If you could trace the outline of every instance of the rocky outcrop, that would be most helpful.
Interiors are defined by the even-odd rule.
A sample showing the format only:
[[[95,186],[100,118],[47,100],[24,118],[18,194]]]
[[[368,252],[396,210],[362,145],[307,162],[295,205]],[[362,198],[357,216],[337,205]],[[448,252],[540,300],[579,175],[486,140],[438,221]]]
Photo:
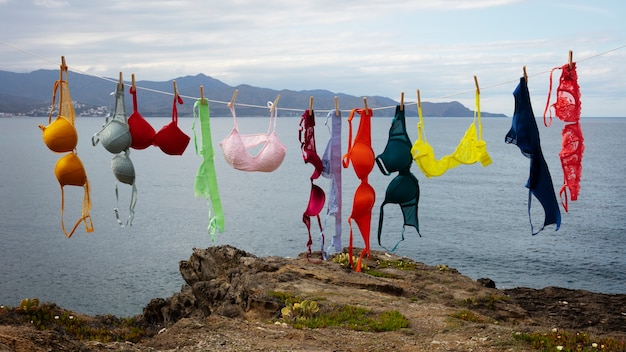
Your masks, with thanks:
[[[191,257],[186,261],[179,262],[179,270],[186,284],[180,292],[167,299],[158,298],[152,300],[144,309],[143,315],[148,323],[163,323],[167,325],[175,322],[184,317],[205,317],[214,314],[232,318],[237,317],[243,317],[252,310],[257,315],[274,316],[279,310],[279,302],[264,293],[268,283],[266,274],[278,271],[280,267],[285,265],[285,259],[277,257],[260,258],[231,246],[221,246],[204,249],[194,249]]]

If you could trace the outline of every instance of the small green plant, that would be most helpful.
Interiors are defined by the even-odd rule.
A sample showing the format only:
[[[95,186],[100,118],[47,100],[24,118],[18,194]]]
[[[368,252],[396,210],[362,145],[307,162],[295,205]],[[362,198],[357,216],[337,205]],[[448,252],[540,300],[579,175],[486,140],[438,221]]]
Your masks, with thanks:
[[[281,309],[282,316],[286,319],[297,320],[302,320],[307,319],[312,317],[319,312],[319,307],[315,301],[310,301],[304,300],[300,302],[295,302],[291,305],[288,305]]]
[[[364,272],[367,273],[367,274],[375,277],[388,278],[397,278],[400,276],[389,273],[384,272],[374,269],[369,269]]]
[[[451,269],[445,264],[437,264],[435,267],[436,270],[441,271],[448,271]]]
[[[566,331],[555,328],[548,332],[540,332],[524,333],[518,332],[513,335],[514,339],[523,341],[527,343],[533,348],[539,351],[565,351],[588,352],[596,351],[611,352],[626,351],[626,341],[609,338],[598,338],[585,333]]]
[[[481,316],[474,312],[466,310],[461,310],[461,311],[451,314],[452,317],[462,320],[470,322],[481,323],[486,323],[490,322],[489,320]]]
[[[416,267],[416,263],[409,260],[380,260],[377,262],[380,268],[390,268],[388,267],[395,268],[401,270],[414,270]]]
[[[350,262],[350,255],[347,253],[342,252],[333,257],[332,261],[339,264],[344,267],[351,267]],[[361,265],[362,271],[365,271],[369,269],[369,268],[362,260]],[[352,263],[356,263],[358,261],[358,257],[354,256],[352,256]]]
[[[51,330],[62,331],[80,340],[91,340],[103,342],[116,341],[125,341],[138,342],[145,336],[149,334],[147,328],[134,318],[118,318],[111,315],[94,319],[85,319],[73,314],[72,312],[61,309],[54,304],[48,303],[40,304],[39,299],[35,298],[26,298],[21,301],[18,308],[12,308],[2,307],[2,313],[8,316],[13,316],[15,320],[32,324],[36,328],[40,330]]]
[[[293,327],[298,328],[309,328],[311,329],[333,327],[341,327],[358,331],[371,331],[375,332],[399,330],[408,327],[409,321],[402,314],[397,311],[391,311],[379,313],[373,313],[372,311],[362,308],[348,305],[346,306],[332,306],[320,311],[309,318],[304,319],[292,320]]]

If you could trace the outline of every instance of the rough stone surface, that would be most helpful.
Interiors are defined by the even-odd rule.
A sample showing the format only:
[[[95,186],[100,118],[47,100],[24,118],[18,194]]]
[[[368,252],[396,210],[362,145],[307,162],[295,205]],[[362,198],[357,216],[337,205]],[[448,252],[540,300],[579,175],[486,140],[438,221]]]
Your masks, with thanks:
[[[331,261],[316,264],[309,262],[304,254],[297,258],[259,257],[230,246],[195,249],[189,259],[180,262],[180,272],[186,283],[181,291],[168,298],[155,298],[147,304],[141,317],[154,330],[154,335],[138,343],[78,341],[58,331],[39,331],[28,325],[9,324],[0,314],[0,351],[190,351],[451,351],[530,351],[530,347],[512,338],[516,331],[546,331],[556,328],[590,333],[595,336],[608,336],[622,340],[626,339],[626,295],[609,295],[551,287],[538,290],[526,288],[499,290],[464,276],[454,269],[444,266],[433,267],[386,253],[374,251],[366,264],[380,275],[358,273]],[[296,329],[284,323],[280,316],[281,302],[270,292],[279,292],[317,301],[321,308],[328,309],[338,305],[354,305],[376,312],[397,310],[409,320],[409,328],[391,332],[374,332],[356,331],[345,328]],[[472,311],[479,319],[476,323],[452,317],[460,311]],[[411,264],[409,270],[381,264],[399,261]]]

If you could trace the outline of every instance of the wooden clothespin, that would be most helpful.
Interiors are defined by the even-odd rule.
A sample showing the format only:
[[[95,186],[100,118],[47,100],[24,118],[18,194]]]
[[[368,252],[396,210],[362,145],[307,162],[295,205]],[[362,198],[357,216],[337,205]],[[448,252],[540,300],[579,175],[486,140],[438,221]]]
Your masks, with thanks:
[[[178,97],[178,93],[176,81],[175,80],[171,81],[173,82],[174,98],[176,99]]]
[[[121,71],[120,70],[119,74],[118,89],[123,89],[123,76]]]
[[[417,89],[417,103],[418,109],[421,109],[421,102],[420,91],[421,90]]]
[[[366,112],[368,111],[367,98],[365,97],[363,97],[365,110]]]
[[[280,98],[280,94],[279,96],[278,94],[270,109],[270,113],[272,113],[277,109],[277,105]]]
[[[313,114],[313,101],[314,97],[312,96],[310,96],[309,105],[309,116],[312,116]]]
[[[403,111],[404,107],[404,92],[401,92],[400,106],[400,110]]]
[[[200,88],[200,102],[202,105],[206,105],[207,103],[204,96],[204,89],[203,85],[200,85],[199,90]]]
[[[238,89],[235,89],[231,99],[228,105],[229,108],[233,108],[238,94]]]
[[[477,77],[478,76],[474,75],[474,79],[476,88],[476,92],[479,96],[480,94],[480,90],[478,82]]]
[[[60,74],[60,80],[63,80],[63,72],[67,72],[68,70],[68,68],[66,64],[65,57],[63,56],[61,56]]]
[[[335,111],[335,115],[339,115],[338,98],[337,96],[334,96]]]
[[[526,69],[526,66],[523,66],[523,76],[525,80],[525,82],[528,82],[528,77]]]
[[[136,86],[135,75],[133,72],[131,75],[131,89],[134,93],[136,90]]]
[[[573,51],[571,50],[569,50],[569,60],[568,58],[569,69],[572,69],[573,65]]]

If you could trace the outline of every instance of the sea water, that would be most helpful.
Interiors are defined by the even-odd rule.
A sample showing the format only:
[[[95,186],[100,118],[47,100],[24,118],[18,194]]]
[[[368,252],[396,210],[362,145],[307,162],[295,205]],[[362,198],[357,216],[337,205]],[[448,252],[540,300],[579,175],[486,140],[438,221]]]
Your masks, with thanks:
[[[180,118],[179,127],[193,138],[183,156],[168,156],[156,147],[131,151],[130,156],[135,168],[138,198],[132,227],[119,227],[112,209],[119,205],[121,217],[127,217],[131,186],[119,184],[119,203],[115,195],[116,182],[109,165],[113,156],[100,145],[93,146],[90,137],[100,129],[103,119],[79,117],[76,122],[79,138],[78,152],[90,181],[94,232],[87,234],[81,225],[70,240],[61,232],[61,190],[54,174],[54,164],[62,156],[45,148],[37,124],[47,124],[47,118],[0,118],[0,287],[0,304],[16,306],[22,298],[34,297],[86,314],[138,315],[151,298],[170,296],[185,284],[178,270],[179,261],[188,259],[193,249],[229,244],[259,256],[274,255],[292,257],[306,251],[307,231],[301,219],[309,197],[312,166],[303,162],[298,139],[299,118],[278,117],[277,134],[289,150],[281,168],[271,173],[252,173],[235,170],[224,161],[218,142],[233,129],[232,117],[214,117],[211,121],[216,170],[225,219],[225,231],[216,235],[214,242],[206,231],[209,216],[206,200],[193,197],[194,176],[202,160],[195,152],[191,118]],[[426,178],[415,164],[411,169],[420,181],[419,219],[421,237],[409,226],[395,253],[429,265],[445,264],[474,279],[488,277],[495,281],[498,288],[558,286],[607,293],[626,293],[626,160],[621,153],[626,118],[582,118],[581,125],[585,140],[580,198],[562,215],[561,229],[551,226],[532,237],[528,213],[528,190],[524,187],[529,174],[529,160],[521,154],[517,146],[503,143],[511,122],[511,118],[483,118],[483,136],[493,163],[485,168],[478,164],[460,166],[439,177]],[[452,152],[473,118],[425,118],[426,135],[438,158]],[[538,116],[542,147],[557,193],[564,181],[559,158],[562,123],[557,120],[547,129]],[[377,244],[378,217],[385,190],[393,176],[384,176],[376,166],[368,178],[377,194],[372,216],[371,249],[385,250]],[[390,249],[402,236],[402,215],[398,205],[386,205],[381,245]],[[358,181],[351,167],[343,170],[343,246],[348,246],[349,230],[347,220]],[[65,226],[72,226],[79,216],[84,189],[68,185],[65,189]],[[376,154],[383,152],[392,118],[381,112],[372,120],[373,146]],[[269,117],[239,118],[240,133],[265,133],[269,124]],[[318,114],[316,130],[318,154],[323,152],[330,135],[324,116]],[[539,201],[532,199],[531,214],[535,229],[544,221]],[[413,140],[417,139],[416,118],[407,117],[408,135]],[[147,118],[156,130],[169,122],[170,118]],[[363,247],[362,237],[355,226],[354,235],[355,246]],[[348,128],[344,121],[342,151],[346,152]],[[314,251],[320,247],[318,232],[313,225]],[[326,242],[328,246],[334,230],[330,217]],[[328,191],[329,180],[321,178],[315,182]],[[354,119],[354,132],[360,120]]]

